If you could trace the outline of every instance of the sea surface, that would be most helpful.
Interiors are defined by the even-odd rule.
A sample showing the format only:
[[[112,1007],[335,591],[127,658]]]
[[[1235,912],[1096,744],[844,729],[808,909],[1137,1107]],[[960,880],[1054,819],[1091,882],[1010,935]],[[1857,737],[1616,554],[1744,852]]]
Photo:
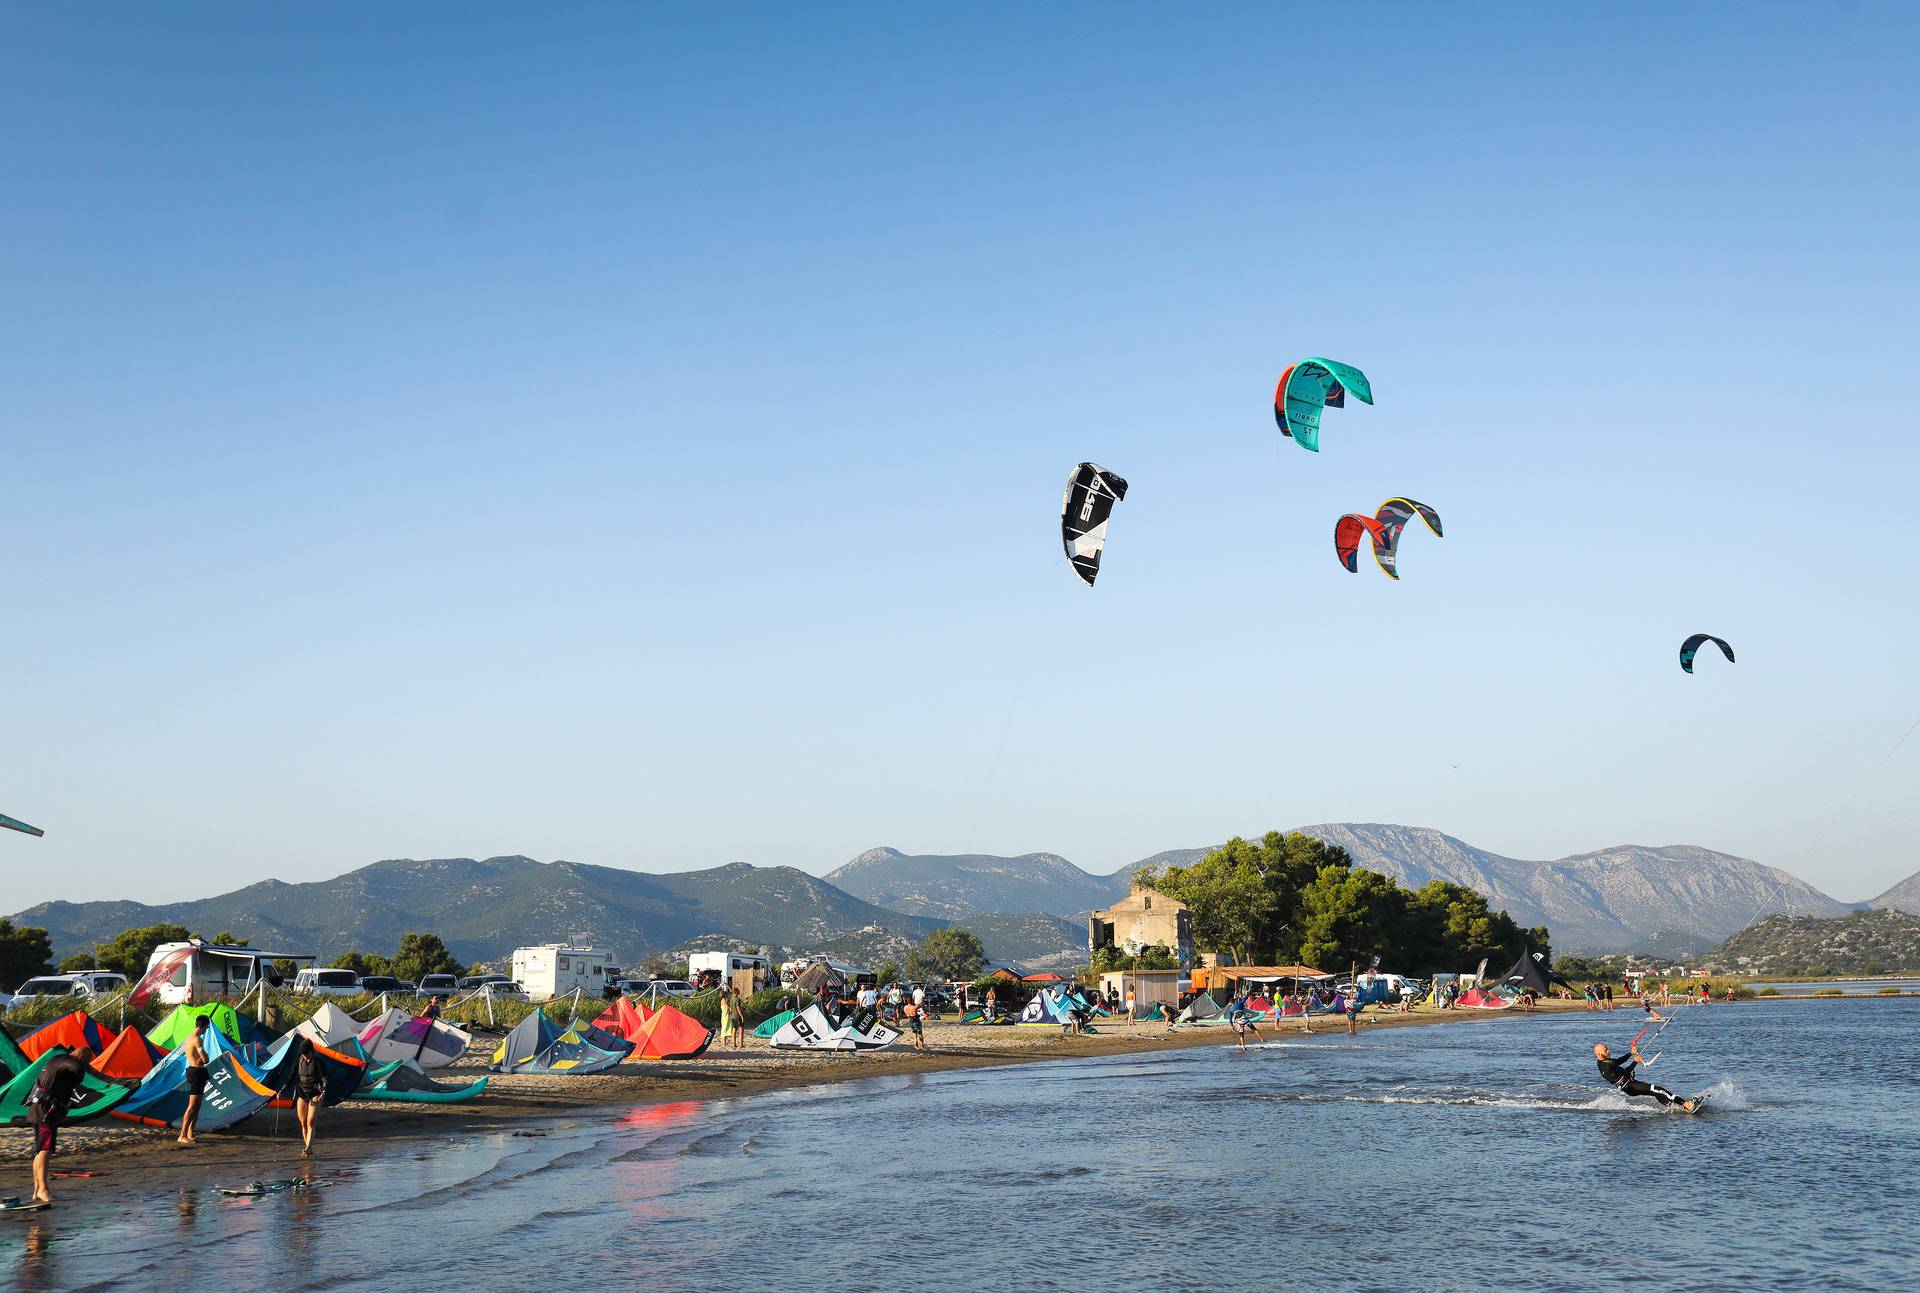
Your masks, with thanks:
[[[1890,988],[1903,993],[1920,993],[1920,979],[1906,978],[1847,979],[1778,981],[1756,980],[1746,985],[1756,992],[1769,987],[1784,995],[1810,995],[1816,991],[1837,990],[1844,995],[1877,995]]]
[[[1888,1290],[1920,1288],[1920,1044],[1920,1001],[1778,1001],[1678,1008],[1647,1077],[1711,1100],[1695,1118],[1628,1101],[1597,1080],[1591,1042],[1624,1043],[1641,1025],[1637,1010],[1277,1039],[1244,1053],[1222,1046],[858,1082],[570,1117],[531,1130],[408,1142],[381,1159],[321,1162],[330,1188],[234,1202],[199,1187],[69,1203],[40,1220],[0,1217],[0,1268],[17,1288],[40,1290],[493,1290],[1075,1290]]]

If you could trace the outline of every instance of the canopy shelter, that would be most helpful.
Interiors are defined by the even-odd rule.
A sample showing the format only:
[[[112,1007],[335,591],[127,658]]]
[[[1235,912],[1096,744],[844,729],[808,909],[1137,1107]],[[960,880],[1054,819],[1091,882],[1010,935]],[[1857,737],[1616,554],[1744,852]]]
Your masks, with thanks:
[[[113,1035],[104,1030],[84,1010],[68,1013],[38,1027],[21,1039],[19,1049],[30,1059],[37,1059],[56,1046],[76,1051],[83,1046],[97,1056],[103,1052]]]
[[[1027,975],[1020,979],[1022,983],[1047,985],[1069,982],[1064,977],[1050,971]]]
[[[464,1055],[473,1038],[465,1031],[435,1019],[412,1015],[409,1011],[393,1008],[376,1017],[361,1029],[358,1039],[370,1063],[380,1064],[402,1059],[414,1059],[428,1069],[450,1066]]]
[[[92,1062],[92,1068],[104,1078],[136,1086],[165,1056],[165,1052],[154,1046],[134,1026],[129,1025],[110,1041]]]
[[[825,961],[816,961],[800,973],[795,980],[795,990],[808,996],[816,994],[824,987],[829,993],[839,993],[845,991],[846,981],[842,974]]]
[[[52,1048],[27,1064],[0,1088],[0,1126],[23,1125],[28,1119],[28,1099],[44,1068],[58,1055],[67,1053],[64,1048]],[[67,1122],[77,1122],[93,1118],[114,1109],[130,1096],[131,1088],[89,1072],[82,1080],[82,1085],[68,1111]]]
[[[1537,995],[1544,996],[1548,995],[1553,984],[1561,984],[1571,991],[1575,987],[1564,978],[1551,970],[1545,953],[1537,953],[1528,948],[1502,978],[1500,983],[1524,989],[1532,989]]]
[[[208,1034],[218,1032],[235,1045],[254,1043],[266,1044],[276,1040],[277,1034],[227,1004],[222,1002],[202,1005],[180,1004],[147,1034],[148,1041],[165,1050],[175,1050],[193,1031],[194,1020],[203,1016],[209,1019]]]

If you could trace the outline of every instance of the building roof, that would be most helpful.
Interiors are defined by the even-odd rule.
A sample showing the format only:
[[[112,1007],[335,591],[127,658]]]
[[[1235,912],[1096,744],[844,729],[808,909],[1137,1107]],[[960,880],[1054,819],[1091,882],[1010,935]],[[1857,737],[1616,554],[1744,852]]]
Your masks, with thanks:
[[[1217,975],[1228,979],[1251,978],[1315,978],[1330,977],[1327,973],[1314,968],[1296,964],[1281,966],[1218,966],[1210,968],[1207,972],[1209,976]]]

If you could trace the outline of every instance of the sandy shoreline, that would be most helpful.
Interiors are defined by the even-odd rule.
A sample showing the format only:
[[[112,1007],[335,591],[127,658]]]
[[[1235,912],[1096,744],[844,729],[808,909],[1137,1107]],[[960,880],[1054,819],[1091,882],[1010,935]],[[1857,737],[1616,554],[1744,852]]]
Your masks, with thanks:
[[[77,1201],[128,1191],[308,1175],[318,1176],[367,1156],[421,1151],[448,1136],[536,1129],[538,1122],[669,1102],[732,1098],[766,1091],[875,1077],[1192,1047],[1232,1045],[1234,1033],[1224,1026],[1168,1028],[1161,1024],[1111,1024],[1092,1036],[1065,1037],[1056,1029],[935,1023],[927,1026],[928,1051],[920,1054],[903,1046],[864,1055],[775,1051],[756,1038],[742,1050],[713,1049],[696,1060],[623,1065],[619,1071],[599,1076],[493,1075],[486,1092],[469,1104],[439,1106],[356,1101],[322,1111],[314,1160],[303,1165],[292,1111],[268,1111],[231,1130],[204,1134],[196,1147],[179,1147],[170,1133],[141,1128],[111,1118],[63,1129],[55,1171],[98,1172],[99,1176],[56,1180],[55,1197]],[[1528,1018],[1584,1012],[1584,1002],[1542,1002],[1536,1013],[1421,1010],[1408,1014],[1368,1011],[1361,1032],[1393,1027],[1468,1024],[1523,1026]],[[0,1193],[26,1193],[31,1129],[0,1129],[0,1152],[11,1166]],[[485,1053],[479,1042],[464,1060],[434,1076],[462,1083],[485,1073]],[[1613,1034],[1636,1012],[1624,1005],[1598,1025]],[[1320,1017],[1311,1022],[1315,1034],[1343,1031],[1341,1019]],[[1300,1024],[1289,1019],[1281,1029],[1263,1028],[1264,1037],[1301,1035]]]

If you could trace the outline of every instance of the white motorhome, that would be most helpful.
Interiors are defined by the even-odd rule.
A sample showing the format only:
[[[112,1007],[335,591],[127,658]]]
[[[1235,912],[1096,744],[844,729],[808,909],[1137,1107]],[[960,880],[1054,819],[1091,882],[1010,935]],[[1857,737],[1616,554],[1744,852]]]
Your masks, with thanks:
[[[770,982],[775,979],[775,967],[770,957],[752,954],[726,952],[694,953],[689,959],[689,979],[701,985],[703,973],[715,975],[715,984],[731,983],[736,972],[742,970],[752,970],[761,980]]]
[[[206,944],[196,939],[185,942],[162,943],[152,951],[142,983],[159,974],[158,982],[152,985],[158,1001],[170,1005],[203,1002],[221,997],[237,997],[257,986],[261,979],[278,982],[271,963],[281,960],[312,962],[314,955],[272,951],[252,947]]]
[[[588,947],[551,944],[518,948],[512,953],[511,971],[513,980],[521,986],[530,1000],[539,1001],[573,993],[577,989],[589,996],[602,996],[610,973],[618,974],[618,963],[610,953]]]

